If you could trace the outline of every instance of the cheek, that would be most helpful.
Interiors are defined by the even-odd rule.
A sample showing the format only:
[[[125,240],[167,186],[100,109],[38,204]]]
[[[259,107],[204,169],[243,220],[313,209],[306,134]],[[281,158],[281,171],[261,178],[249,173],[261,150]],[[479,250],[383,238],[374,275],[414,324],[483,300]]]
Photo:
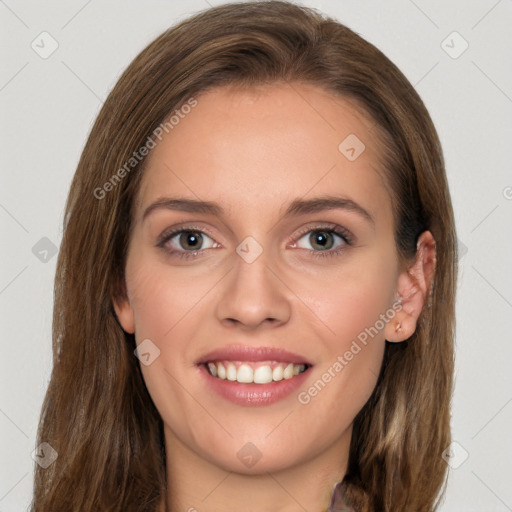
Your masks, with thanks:
[[[166,330],[172,326],[172,309],[168,303],[168,288],[166,284],[163,280],[159,279],[157,274],[149,266],[140,266],[138,270],[133,273],[130,280],[127,279],[128,285],[128,289],[132,292],[130,297],[135,319],[135,328],[137,339],[141,338],[160,339]]]
[[[332,334],[329,345],[334,349],[341,351],[347,350],[352,340],[359,340],[364,343],[366,332],[371,331],[372,337],[383,339],[385,323],[380,319],[389,307],[388,294],[371,282],[366,288],[360,280],[352,286],[347,281],[343,290],[339,290],[328,300],[323,295],[323,302],[318,309],[320,318],[322,318]],[[375,329],[379,332],[378,336]]]
[[[368,254],[363,257],[355,256],[348,261],[335,272],[330,272],[320,276],[308,284],[306,294],[317,317],[322,320],[325,326],[324,333],[331,334],[330,338],[333,349],[338,342],[339,349],[343,349],[347,342],[350,346],[350,341],[376,324],[379,331],[383,329],[381,315],[386,313],[390,306],[395,282],[395,261],[385,253],[378,254]]]
[[[148,258],[143,262],[144,255],[134,258],[127,267],[127,285],[130,292],[130,299],[134,314],[137,339],[149,338],[163,342],[176,325],[191,311],[208,289],[208,283],[200,279],[192,282],[185,272],[170,272],[167,267],[154,259]]]
[[[204,293],[202,282],[191,286],[190,280],[180,272],[172,272],[160,262],[141,251],[127,262],[126,277],[130,299],[135,319],[135,332],[138,345],[148,338],[158,349],[158,356],[153,348],[150,356],[154,359],[147,365],[141,363],[141,369],[147,389],[156,407],[169,424],[175,425],[178,429],[183,427],[180,420],[180,414],[193,414],[194,403],[191,404],[187,394],[183,393],[182,384],[188,376],[184,373],[191,367],[188,358],[188,340],[193,334],[195,327],[194,316],[200,308],[198,302]],[[170,402],[177,407],[169,407]]]
[[[310,302],[316,317],[322,320],[319,333],[322,332],[322,340],[327,352],[326,357],[322,358],[322,367],[318,369],[321,376],[319,380],[333,382],[329,387],[332,400],[325,400],[325,405],[340,399],[351,398],[345,403],[354,416],[370,396],[376,383],[383,357],[385,346],[384,326],[393,316],[391,299],[394,287],[394,261],[382,253],[376,257],[361,258],[356,264],[343,266],[334,276],[330,274],[328,279],[323,280],[323,287],[317,280],[315,287],[309,288]]]

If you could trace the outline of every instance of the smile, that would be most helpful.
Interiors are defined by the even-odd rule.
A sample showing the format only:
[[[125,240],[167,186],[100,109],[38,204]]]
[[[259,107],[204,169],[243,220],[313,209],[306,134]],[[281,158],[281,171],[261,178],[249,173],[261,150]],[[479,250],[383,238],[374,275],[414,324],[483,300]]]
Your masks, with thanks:
[[[313,361],[308,360],[306,356],[288,351],[278,347],[265,346],[255,347],[247,345],[238,345],[232,344],[211,351],[195,361],[199,376],[204,386],[204,393],[212,394],[240,406],[269,406],[294,395],[305,383],[310,378]]]
[[[268,384],[272,382],[277,382],[290,379],[304,372],[310,366],[306,364],[297,364],[285,362],[271,361],[210,361],[205,364],[211,376],[219,379],[248,384]]]

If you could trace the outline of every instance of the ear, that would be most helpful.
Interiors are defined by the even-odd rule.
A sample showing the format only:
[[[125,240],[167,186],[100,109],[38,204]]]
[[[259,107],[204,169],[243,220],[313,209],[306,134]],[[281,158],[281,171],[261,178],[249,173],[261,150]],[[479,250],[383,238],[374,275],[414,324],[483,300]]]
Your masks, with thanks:
[[[119,290],[115,297],[112,298],[113,305],[118,321],[125,332],[132,334],[135,332],[135,323],[133,310],[126,289],[124,279],[122,284],[118,290]]]
[[[397,312],[394,318],[387,323],[385,329],[385,340],[392,342],[399,342],[407,340],[415,332],[418,319],[430,294],[431,283],[434,275],[436,262],[436,246],[435,241],[430,231],[424,231],[418,239],[415,262],[399,275],[397,283],[397,292],[400,297],[402,307]]]

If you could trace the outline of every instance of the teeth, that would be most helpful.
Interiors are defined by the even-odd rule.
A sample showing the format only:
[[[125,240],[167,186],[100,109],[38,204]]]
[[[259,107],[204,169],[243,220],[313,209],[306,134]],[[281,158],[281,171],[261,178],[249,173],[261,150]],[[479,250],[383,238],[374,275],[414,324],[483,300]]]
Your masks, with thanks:
[[[259,366],[254,372],[253,382],[260,384],[265,384],[269,383],[273,381],[273,372],[269,365]]]
[[[217,366],[213,363],[209,363],[208,367],[209,366],[210,368],[210,364],[217,368],[217,374],[215,375],[211,370],[210,373],[214,376],[217,376],[222,379],[226,379],[227,375],[226,374],[226,370],[223,364],[221,363],[220,362]]]
[[[241,383],[249,383],[253,382],[253,369],[249,366],[245,364],[242,364],[238,369],[236,373],[236,380]]]
[[[213,363],[208,363],[208,367],[211,374],[215,377],[217,376],[217,368],[215,364]]]
[[[237,379],[237,372],[236,367],[232,364],[231,363],[227,365],[226,372],[226,376],[227,380],[234,381],[238,380]]]
[[[283,363],[263,364],[255,362],[246,362],[236,365],[232,362],[209,362],[207,366],[209,373],[213,376],[223,380],[236,381],[240,383],[246,383],[267,384],[273,382],[290,379],[305,371],[306,367],[304,364]]]
[[[289,379],[293,377],[294,375],[294,365],[290,363],[284,370],[283,377],[284,375],[284,379]]]
[[[279,365],[273,369],[273,380],[275,381],[279,381],[283,379],[283,376],[284,370],[282,365]]]

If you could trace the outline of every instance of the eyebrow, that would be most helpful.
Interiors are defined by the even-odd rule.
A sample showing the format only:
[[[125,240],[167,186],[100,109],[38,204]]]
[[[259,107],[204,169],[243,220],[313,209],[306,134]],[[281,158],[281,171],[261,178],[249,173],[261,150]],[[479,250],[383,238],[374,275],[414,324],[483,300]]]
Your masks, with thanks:
[[[375,219],[368,211],[356,202],[348,198],[333,196],[323,196],[310,199],[297,199],[291,202],[283,216],[285,218],[332,210],[340,209],[357,213],[367,221],[375,227]],[[160,209],[165,209],[193,213],[204,214],[221,217],[224,213],[224,209],[218,204],[214,202],[185,198],[177,198],[165,197],[159,199],[146,208],[142,217],[143,222],[151,212]]]

